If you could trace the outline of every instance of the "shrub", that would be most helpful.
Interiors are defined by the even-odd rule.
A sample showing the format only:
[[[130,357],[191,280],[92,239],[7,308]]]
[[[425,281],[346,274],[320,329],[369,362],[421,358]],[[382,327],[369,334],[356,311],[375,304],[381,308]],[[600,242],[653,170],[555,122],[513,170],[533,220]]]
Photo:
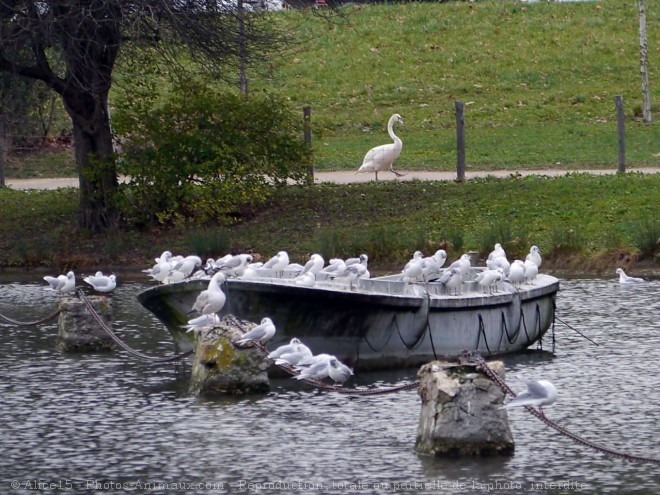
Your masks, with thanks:
[[[115,121],[120,132],[127,137],[119,167],[122,172],[132,178],[123,188],[122,210],[130,223],[173,223],[193,219],[198,223],[215,221],[226,223],[240,217],[243,208],[263,202],[273,188],[285,184],[289,180],[302,183],[311,159],[311,152],[303,139],[302,127],[283,101],[269,96],[245,98],[230,93],[218,94],[190,86],[178,91],[159,109],[146,115],[121,114]]]

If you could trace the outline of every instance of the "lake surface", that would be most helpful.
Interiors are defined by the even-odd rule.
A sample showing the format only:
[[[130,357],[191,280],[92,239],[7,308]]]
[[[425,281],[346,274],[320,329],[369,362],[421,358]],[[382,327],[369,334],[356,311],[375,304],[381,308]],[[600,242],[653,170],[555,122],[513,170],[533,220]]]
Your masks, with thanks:
[[[414,446],[421,402],[416,391],[369,397],[351,397],[318,391],[289,379],[274,380],[269,395],[208,400],[188,394],[189,364],[152,364],[130,358],[123,350],[105,354],[69,355],[55,350],[57,326],[55,321],[37,326],[0,326],[0,493],[34,493],[36,487],[52,494],[60,490],[81,493],[280,493],[285,494],[394,493],[448,494],[503,493],[654,493],[660,485],[660,467],[612,458],[572,442],[549,428],[519,407],[508,412],[517,448],[513,456],[476,459],[442,459],[415,453]],[[594,345],[560,322],[555,325],[555,354],[549,332],[542,352],[503,357],[512,388],[522,389],[511,375],[550,379],[559,391],[559,401],[546,409],[547,416],[572,431],[608,447],[631,454],[660,458],[660,280],[626,288],[611,280],[562,280],[557,302],[557,317],[599,344]],[[172,340],[162,325],[136,302],[135,295],[147,285],[121,281],[114,298],[114,330],[134,348],[156,357],[176,353]],[[34,321],[56,311],[58,297],[40,281],[18,283],[0,282],[0,314],[17,320]],[[417,369],[359,375],[353,384],[392,386],[415,380]]]

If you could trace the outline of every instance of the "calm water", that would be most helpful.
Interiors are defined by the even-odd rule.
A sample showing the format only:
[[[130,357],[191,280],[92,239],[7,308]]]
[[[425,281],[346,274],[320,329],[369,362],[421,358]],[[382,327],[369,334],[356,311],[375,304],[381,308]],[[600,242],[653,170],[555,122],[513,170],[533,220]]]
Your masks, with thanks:
[[[660,485],[660,467],[610,458],[565,439],[520,408],[509,413],[517,449],[513,457],[457,460],[445,460],[417,454],[414,448],[420,401],[415,391],[375,397],[349,397],[316,391],[289,380],[274,381],[272,394],[247,398],[204,400],[187,393],[189,365],[155,365],[131,359],[123,351],[97,355],[64,355],[55,350],[56,322],[36,327],[0,326],[0,493],[33,493],[38,482],[50,492],[71,486],[75,492],[138,493],[271,493],[294,494],[375,493],[609,493],[653,493]],[[614,280],[562,280],[557,317],[599,343],[595,346],[561,323],[556,324],[556,353],[536,353],[504,358],[508,372],[552,380],[559,390],[559,402],[546,410],[548,416],[574,432],[618,450],[660,458],[660,378],[660,280],[639,286],[622,287]],[[141,352],[162,356],[175,351],[168,333],[134,298],[145,285],[122,282],[115,293],[115,331]],[[57,297],[39,282],[0,285],[0,314],[24,321],[40,318],[56,310]],[[416,369],[359,376],[358,383],[393,385],[416,379]],[[549,336],[543,349],[552,349]]]

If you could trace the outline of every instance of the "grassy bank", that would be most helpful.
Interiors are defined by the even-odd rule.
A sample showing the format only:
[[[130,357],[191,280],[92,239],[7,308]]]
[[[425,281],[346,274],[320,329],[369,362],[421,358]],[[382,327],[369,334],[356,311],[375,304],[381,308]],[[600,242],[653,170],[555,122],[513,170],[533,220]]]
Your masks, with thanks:
[[[148,267],[165,248],[180,254],[198,253],[204,257],[217,257],[226,253],[252,250],[268,257],[283,248],[290,253],[292,261],[303,262],[312,252],[320,252],[325,258],[353,256],[362,252],[368,253],[373,266],[383,268],[401,267],[417,248],[428,254],[445,247],[451,260],[470,249],[488,253],[495,242],[501,242],[512,259],[522,257],[533,243],[542,249],[547,268],[612,272],[616,266],[630,267],[638,263],[657,271],[660,233],[660,219],[657,215],[660,174],[630,174],[611,176],[573,175],[560,177],[513,177],[505,179],[475,179],[462,184],[451,182],[385,181],[348,185],[323,184],[312,187],[291,187],[281,191],[253,211],[246,211],[243,221],[231,227],[214,226],[122,231],[105,236],[94,236],[76,231],[77,189],[30,192],[0,190],[0,267],[48,267],[54,269],[105,267],[115,270]]]
[[[289,97],[295,106],[311,105],[317,169],[341,169],[357,167],[368,148],[388,141],[385,125],[392,112],[400,112],[406,124],[395,130],[405,143],[398,168],[451,170],[456,166],[455,100],[465,103],[467,163],[477,169],[540,168],[554,165],[571,169],[616,165],[617,149],[615,95],[624,96],[626,122],[627,156],[630,165],[660,165],[660,127],[641,124],[642,100],[639,55],[639,15],[636,1],[603,0],[596,2],[541,2],[532,4],[510,1],[454,2],[368,5],[347,7],[342,18],[330,23],[318,17],[296,12],[277,13],[286,27],[296,31],[302,43],[299,51],[281,63],[276,81],[253,81],[252,89],[279,92]],[[647,8],[649,61],[660,60],[660,9]],[[652,61],[648,69],[653,91],[660,66]]]

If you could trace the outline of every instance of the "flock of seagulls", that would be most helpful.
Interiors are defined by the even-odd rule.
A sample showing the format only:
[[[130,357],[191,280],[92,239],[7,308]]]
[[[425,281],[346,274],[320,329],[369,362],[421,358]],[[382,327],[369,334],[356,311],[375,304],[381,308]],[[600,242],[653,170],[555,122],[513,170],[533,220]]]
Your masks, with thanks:
[[[75,292],[76,286],[75,272],[69,271],[65,274],[61,274],[57,276],[44,276],[43,278],[48,284],[48,289],[55,291],[62,295]],[[83,279],[85,283],[89,284],[96,292],[105,293],[113,292],[117,285],[117,280],[116,275],[112,274],[108,275],[104,275],[102,271],[98,271],[92,276],[88,276]]]

